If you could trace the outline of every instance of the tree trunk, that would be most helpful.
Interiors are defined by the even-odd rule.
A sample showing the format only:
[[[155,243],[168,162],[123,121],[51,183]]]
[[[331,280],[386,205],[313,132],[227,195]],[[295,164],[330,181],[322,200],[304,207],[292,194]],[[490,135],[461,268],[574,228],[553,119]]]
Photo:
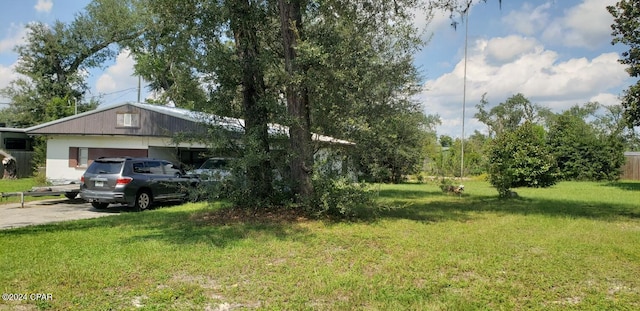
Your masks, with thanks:
[[[304,76],[304,70],[296,62],[296,47],[301,37],[302,25],[301,4],[302,0],[278,0],[279,11],[284,51],[285,67],[289,77],[289,82],[286,88],[287,110],[292,121],[289,128],[290,144],[292,154],[291,165],[291,177],[295,183],[294,188],[295,193],[299,195],[299,199],[304,200],[311,197],[313,193],[313,187],[311,181],[311,177],[313,165],[313,151],[311,143],[310,120],[310,113],[307,90],[304,86],[304,82],[300,83],[296,77]]]
[[[251,192],[257,199],[262,200],[268,199],[272,192],[272,172],[269,158],[270,154],[268,130],[268,109],[262,100],[265,92],[264,74],[259,59],[259,42],[255,25],[260,22],[253,19],[256,15],[248,0],[230,0],[231,27],[234,34],[237,53],[241,65],[243,106],[245,122],[245,154],[248,185]]]

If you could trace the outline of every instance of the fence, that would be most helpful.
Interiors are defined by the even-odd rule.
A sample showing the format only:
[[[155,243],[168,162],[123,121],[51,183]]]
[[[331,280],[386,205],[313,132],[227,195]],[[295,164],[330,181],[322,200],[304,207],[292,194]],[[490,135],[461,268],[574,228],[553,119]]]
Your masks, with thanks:
[[[15,158],[17,166],[17,174],[18,178],[30,177],[33,176],[33,166],[32,162],[34,153],[33,151],[7,151],[11,156]],[[4,174],[4,169],[0,164],[0,179]]]
[[[621,179],[630,180],[640,180],[640,152],[625,152],[625,160],[626,158],[625,164],[622,168],[622,172]]]

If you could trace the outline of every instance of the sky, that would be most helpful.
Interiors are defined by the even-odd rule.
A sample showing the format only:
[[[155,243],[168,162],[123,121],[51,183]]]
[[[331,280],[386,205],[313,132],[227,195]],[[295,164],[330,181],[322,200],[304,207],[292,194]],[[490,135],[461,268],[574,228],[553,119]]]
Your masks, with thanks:
[[[476,130],[487,133],[486,127],[475,119],[476,107],[485,93],[490,107],[506,101],[510,96],[521,93],[532,102],[559,112],[574,105],[595,101],[607,105],[620,104],[619,97],[628,86],[635,83],[618,60],[625,47],[611,44],[611,26],[613,19],[606,10],[606,6],[615,4],[616,0],[502,0],[502,5],[496,0],[489,1],[472,6],[467,21],[453,28],[448,13],[437,13],[428,24],[424,12],[415,12],[415,24],[424,30],[424,38],[430,40],[415,56],[415,64],[421,72],[423,90],[416,98],[423,106],[426,114],[438,114],[443,122],[437,129],[439,135],[461,137],[463,121],[466,138]],[[90,0],[0,0],[0,89],[17,77],[13,69],[17,59],[13,47],[23,42],[26,24],[35,21],[50,23],[59,20],[68,23]],[[133,76],[133,60],[122,52],[115,60],[89,73],[90,96],[99,98],[105,105],[137,100],[137,78]],[[467,47],[465,88],[465,41]],[[0,103],[8,103],[9,99],[0,97]],[[143,88],[142,97],[148,93]]]

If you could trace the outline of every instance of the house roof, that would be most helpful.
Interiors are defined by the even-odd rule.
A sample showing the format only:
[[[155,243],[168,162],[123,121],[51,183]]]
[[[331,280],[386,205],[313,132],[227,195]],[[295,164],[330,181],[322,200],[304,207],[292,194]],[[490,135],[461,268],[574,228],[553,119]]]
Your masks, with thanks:
[[[0,127],[0,132],[8,132],[21,133],[25,133],[26,129],[20,128],[1,127]]]
[[[27,133],[36,135],[41,134],[74,134],[73,130],[61,125],[72,122],[111,110],[122,108],[136,108],[145,110],[186,121],[194,124],[201,123],[205,123],[222,127],[230,131],[240,132],[244,132],[244,120],[236,118],[223,117],[205,113],[193,111],[181,108],[132,102],[125,102],[117,104],[101,106],[97,109],[37,125],[28,128],[23,130]],[[353,145],[354,143],[348,141],[314,133],[312,133],[312,140],[319,142],[348,145]],[[269,133],[273,135],[281,134],[287,136],[290,128],[277,124],[269,124]],[[102,135],[108,134],[95,129],[95,124],[84,124],[85,131],[75,130],[77,134]],[[120,135],[127,135],[127,131],[121,131]]]

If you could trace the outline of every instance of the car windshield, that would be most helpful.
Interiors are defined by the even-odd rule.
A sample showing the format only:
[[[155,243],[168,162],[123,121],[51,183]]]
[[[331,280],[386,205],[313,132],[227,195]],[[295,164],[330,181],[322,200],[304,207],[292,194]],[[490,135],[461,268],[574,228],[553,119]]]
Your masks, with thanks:
[[[93,162],[87,170],[87,173],[96,174],[116,174],[120,173],[122,167],[124,162],[109,162],[95,161],[97,162]]]
[[[227,161],[223,159],[207,159],[200,167],[200,169],[226,169],[227,167]]]

